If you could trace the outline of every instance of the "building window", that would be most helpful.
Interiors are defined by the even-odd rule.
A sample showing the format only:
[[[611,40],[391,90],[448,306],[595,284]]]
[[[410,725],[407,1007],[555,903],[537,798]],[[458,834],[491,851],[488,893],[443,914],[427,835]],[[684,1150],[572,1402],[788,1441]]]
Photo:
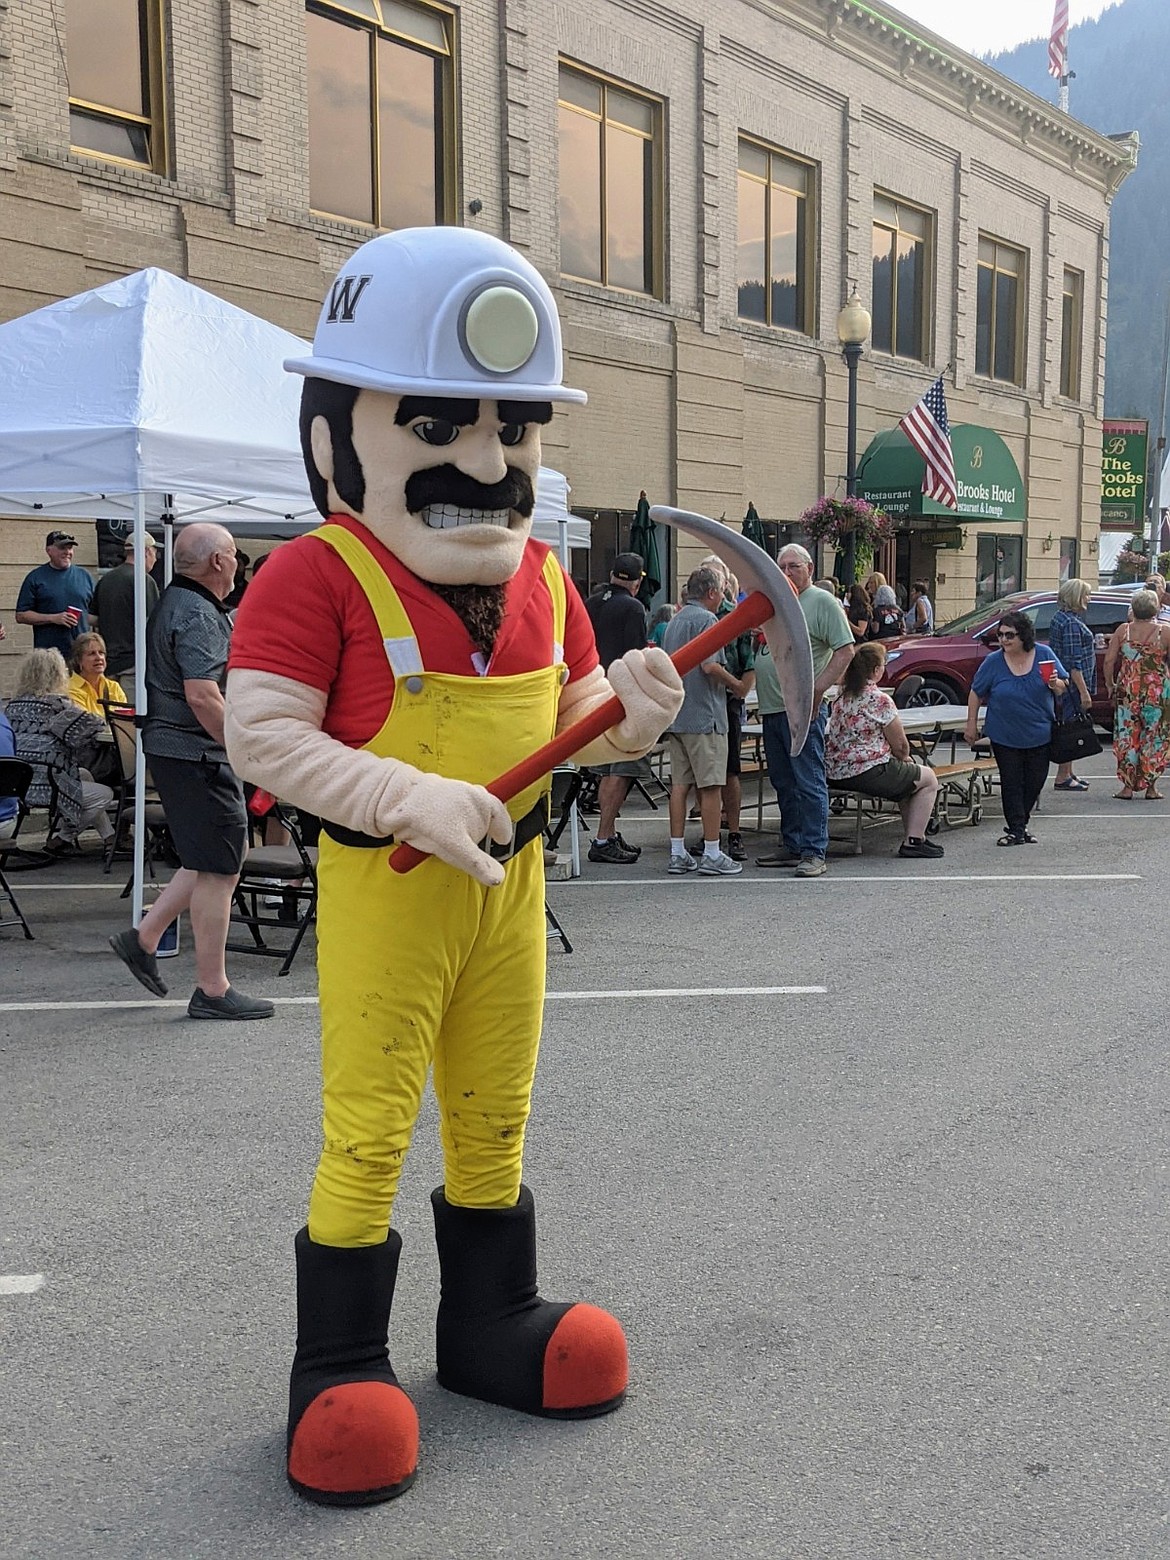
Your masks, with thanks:
[[[739,317],[810,334],[812,326],[812,310],[814,166],[754,142],[740,139],[738,161],[738,232],[737,255],[738,311]]]
[[[978,263],[976,339],[976,373],[1015,384],[1023,384],[1023,319],[1026,267],[1026,252],[981,234],[979,240]]]
[[[661,296],[661,104],[614,83],[562,66],[559,90],[559,208],[561,271],[566,275],[652,296]]]
[[[920,361],[926,361],[929,329],[929,305],[932,271],[932,217],[931,213],[875,191],[872,236],[872,346],[877,350]]]
[[[1084,277],[1082,272],[1066,267],[1063,278],[1060,373],[1060,394],[1071,400],[1079,400],[1081,396],[1081,372],[1083,325]]]
[[[310,204],[315,211],[384,228],[432,225],[450,220],[454,180],[451,162],[453,106],[452,102],[453,16],[446,9],[387,0],[312,0],[306,10]]]
[[[161,107],[162,22],[158,0],[65,0],[65,34],[70,116],[70,141],[75,149],[161,172],[165,170]]]

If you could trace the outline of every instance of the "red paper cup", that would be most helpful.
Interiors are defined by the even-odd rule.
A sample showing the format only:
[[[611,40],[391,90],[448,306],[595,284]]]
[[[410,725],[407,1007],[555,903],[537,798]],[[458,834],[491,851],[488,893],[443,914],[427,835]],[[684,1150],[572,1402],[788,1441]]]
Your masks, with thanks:
[[[72,625],[75,626],[79,623],[81,615],[81,609],[70,606],[65,609],[68,616],[70,617]]]
[[[1046,685],[1050,683],[1055,671],[1055,664],[1049,660],[1040,662],[1039,669],[1043,681]]]

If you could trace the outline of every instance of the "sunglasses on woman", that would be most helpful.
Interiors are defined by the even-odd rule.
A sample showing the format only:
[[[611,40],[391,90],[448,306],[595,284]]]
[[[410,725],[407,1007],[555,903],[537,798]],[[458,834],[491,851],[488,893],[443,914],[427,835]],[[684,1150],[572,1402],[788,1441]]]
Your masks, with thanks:
[[[1006,631],[1002,630],[997,633],[997,639],[1002,640],[1007,640],[1014,639],[1019,637],[1017,632],[1008,630]]]

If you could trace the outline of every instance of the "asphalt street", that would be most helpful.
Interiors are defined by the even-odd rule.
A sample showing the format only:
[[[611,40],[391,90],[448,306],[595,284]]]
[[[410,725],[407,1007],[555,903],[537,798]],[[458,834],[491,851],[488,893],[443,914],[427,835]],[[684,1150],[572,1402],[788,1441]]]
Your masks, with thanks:
[[[1166,1254],[1170,1247],[1165,978],[1170,803],[1117,802],[1107,753],[1087,765],[1089,793],[1044,796],[1033,848],[995,849],[998,816],[942,835],[944,861],[898,861],[894,827],[867,831],[865,852],[808,883],[753,867],[731,880],[667,878],[665,813],[630,812],[622,832],[646,848],[637,867],[586,866],[583,879],[548,889],[575,951],[549,943],[550,1000],[525,1166],[540,1218],[543,1291],[610,1306],[630,1335],[632,1390],[619,1413],[577,1425],[529,1419],[444,1393],[432,1375],[437,1276],[428,1193],[442,1179],[432,1102],[420,1122],[396,1211],[404,1248],[391,1355],[423,1423],[419,1481],[401,1500],[357,1511],[305,1505],[283,1481],[285,1392],[294,1336],[293,1251],[319,1146],[317,1026],[312,942],[284,980],[266,960],[233,958],[236,984],[280,1000],[274,1021],[234,1026],[188,1022],[190,946],[166,966],[175,1002],[152,1002],[105,948],[126,917],[119,886],[90,860],[12,876],[37,941],[0,920],[0,1549],[15,1560],[290,1560],[505,1556],[976,1560],[1156,1560],[1170,1554]]]

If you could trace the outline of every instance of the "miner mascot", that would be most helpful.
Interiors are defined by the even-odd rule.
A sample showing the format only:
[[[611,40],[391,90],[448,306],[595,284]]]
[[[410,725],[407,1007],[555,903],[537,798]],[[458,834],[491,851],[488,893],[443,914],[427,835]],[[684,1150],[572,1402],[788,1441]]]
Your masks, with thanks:
[[[543,426],[556,402],[585,402],[585,393],[564,386],[556,304],[537,270],[504,242],[474,231],[438,226],[383,235],[359,248],[328,291],[310,355],[284,365],[305,377],[299,426],[311,490],[326,524],[276,551],[248,590],[236,624],[228,681],[227,747],[238,774],[322,819],[318,920],[324,1139],[306,1222],[295,1241],[298,1329],[290,1391],[286,1471],[298,1493],[322,1504],[376,1503],[402,1493],[416,1476],[418,1418],[389,1361],[388,1330],[402,1243],[389,1220],[429,1069],[439,1109],[445,1183],[431,1195],[442,1280],[436,1331],[438,1381],[455,1392],[538,1415],[581,1418],[615,1409],[627,1389],[626,1339],[616,1319],[588,1303],[550,1303],[537,1294],[534,1198],[520,1176],[542,1018],[546,951],[542,834],[548,811],[548,777],[504,806],[484,786],[616,692],[626,711],[620,723],[577,755],[585,764],[628,760],[650,748],[682,703],[681,679],[660,649],[633,650],[602,674],[584,606],[553,553],[530,537]],[[433,857],[408,874],[391,871],[388,857],[405,841]]]

